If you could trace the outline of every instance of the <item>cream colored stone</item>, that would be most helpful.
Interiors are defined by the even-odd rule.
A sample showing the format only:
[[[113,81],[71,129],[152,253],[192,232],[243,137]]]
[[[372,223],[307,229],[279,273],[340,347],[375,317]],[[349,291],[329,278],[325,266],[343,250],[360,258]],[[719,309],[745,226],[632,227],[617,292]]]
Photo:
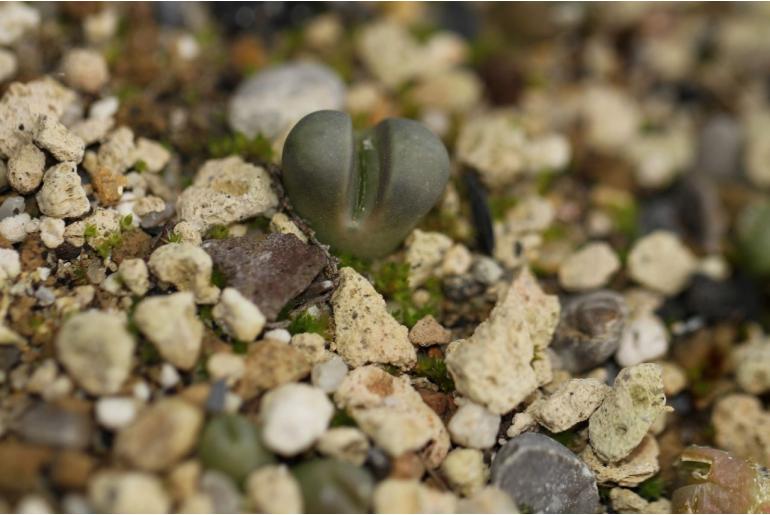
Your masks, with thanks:
[[[40,211],[45,215],[55,218],[76,218],[88,213],[90,206],[86,192],[76,171],[76,163],[66,162],[54,166],[48,169],[43,176],[43,185],[36,197]]]
[[[432,276],[436,275],[440,268],[445,255],[452,245],[452,240],[442,233],[434,232],[425,232],[416,228],[406,241],[406,261],[409,266],[409,273],[408,280],[410,288],[415,288],[423,284]]]
[[[299,485],[285,465],[269,465],[257,469],[249,475],[246,484],[246,491],[253,508],[259,513],[303,513],[303,502],[302,495]]]
[[[455,493],[461,496],[469,496],[478,491],[486,484],[489,478],[489,469],[484,461],[484,456],[481,451],[474,449],[465,449],[459,448],[451,451],[447,456],[441,466],[441,471]]]
[[[207,369],[212,381],[225,380],[227,384],[231,386],[237,382],[243,375],[245,371],[245,361],[243,357],[239,355],[226,352],[216,352],[210,356],[206,362]]]
[[[367,458],[370,446],[367,436],[359,429],[355,427],[343,427],[329,428],[318,440],[316,446],[316,450],[323,455],[359,466],[363,465]]]
[[[604,464],[595,454],[590,446],[586,447],[580,456],[593,472],[599,484],[615,484],[628,487],[635,487],[658,472],[660,468],[658,463],[659,449],[656,439],[650,435],[646,435],[638,447],[631,452],[627,457],[616,463]]]
[[[44,216],[41,218],[40,229],[40,234],[42,242],[49,248],[56,248],[64,242],[64,238],[65,224],[64,220]]]
[[[148,268],[144,260],[136,258],[125,259],[119,264],[118,273],[123,284],[135,295],[140,297],[145,295],[150,288]]]
[[[375,513],[455,513],[457,498],[450,492],[443,492],[433,489],[414,480],[387,479],[377,484],[374,494],[373,501]]]
[[[596,243],[590,243],[568,257],[559,267],[559,282],[565,289],[573,291],[585,291],[605,286],[614,273],[620,269],[620,261],[611,246],[603,242]]]
[[[88,498],[94,511],[102,513],[167,513],[171,507],[171,502],[164,489],[162,481],[154,475],[141,472],[113,470],[108,469],[98,471],[90,479],[88,485]]]
[[[679,239],[674,233],[658,230],[635,242],[628,256],[628,272],[630,277],[644,286],[670,296],[679,293],[688,283],[691,275],[697,267],[697,261],[692,253]]]
[[[270,221],[269,227],[271,231],[286,234],[293,234],[299,238],[302,242],[306,243],[308,242],[308,238],[286,214],[279,212],[274,214]]]
[[[92,49],[81,48],[69,50],[65,55],[61,65],[62,72],[65,80],[70,86],[87,93],[97,93],[109,80],[109,71],[107,63],[104,57],[98,52]]]
[[[27,194],[35,191],[42,181],[45,164],[45,154],[32,143],[28,143],[18,147],[14,155],[9,159],[7,167],[7,180],[9,185],[15,190],[23,194]]]
[[[169,243],[156,249],[149,258],[149,268],[157,278],[164,282],[173,284],[179,291],[191,291],[195,294],[196,302],[204,304],[214,304],[219,296],[219,288],[211,284],[212,261],[210,256],[201,248],[188,243]]]
[[[572,379],[561,384],[549,397],[535,401],[528,410],[539,423],[553,433],[560,433],[589,418],[594,411],[599,407],[611,388],[595,379]]]
[[[180,292],[175,294],[147,297],[138,304],[134,313],[134,321],[146,338],[152,342],[158,350],[161,356],[175,366],[184,370],[188,370],[195,366],[200,352],[204,326],[197,318],[193,294],[189,292]]]
[[[47,150],[59,161],[79,163],[83,160],[85,149],[85,143],[81,138],[68,129],[55,118],[50,116],[42,115],[38,120],[34,136],[34,140],[37,145]]]
[[[146,170],[152,173],[157,173],[163,170],[171,158],[170,152],[161,144],[155,141],[145,138],[139,137],[136,142],[135,156],[136,160],[144,163]]]
[[[225,332],[237,339],[246,342],[254,341],[261,332],[264,327],[266,320],[259,308],[234,288],[224,288],[218,302],[211,312],[215,320]]]
[[[324,361],[330,357],[325,348],[325,341],[323,337],[316,333],[300,333],[292,336],[290,342],[291,345],[303,352],[311,363],[315,365]]]
[[[662,498],[656,501],[652,502],[646,500],[633,491],[625,488],[615,487],[610,490],[609,494],[613,509],[618,513],[651,514],[657,513],[662,514],[673,513],[671,503],[668,499]]]
[[[98,149],[97,158],[99,166],[108,168],[111,172],[122,174],[126,172],[130,166],[134,164],[136,159],[135,156],[136,150],[133,131],[127,127],[121,126],[112,131]]]
[[[717,401],[713,410],[711,420],[715,430],[715,442],[718,447],[732,453],[738,457],[752,460],[764,466],[770,466],[770,434],[767,430],[770,425],[770,411],[763,409],[762,404],[757,397],[745,394],[730,394]]]

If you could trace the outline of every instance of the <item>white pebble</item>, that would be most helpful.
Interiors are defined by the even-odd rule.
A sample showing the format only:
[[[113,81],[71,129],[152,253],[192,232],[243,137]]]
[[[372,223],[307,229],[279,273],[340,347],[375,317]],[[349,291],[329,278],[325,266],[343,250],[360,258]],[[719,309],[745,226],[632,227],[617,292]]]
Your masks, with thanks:
[[[500,416],[473,402],[466,401],[455,413],[447,426],[451,437],[452,441],[465,447],[480,449],[490,448],[494,445],[501,421]]]
[[[136,400],[129,397],[102,397],[96,403],[95,408],[96,418],[99,424],[108,429],[115,430],[125,427],[133,421],[137,412]]]
[[[269,340],[277,341],[283,343],[290,343],[291,339],[291,334],[285,329],[275,329],[265,332],[264,339]]]
[[[322,390],[300,383],[287,383],[267,393],[262,400],[261,415],[263,422],[263,440],[267,448],[283,456],[294,456],[307,449],[325,432],[335,409],[327,396]]]
[[[168,363],[164,363],[161,367],[160,375],[159,380],[160,385],[165,389],[169,389],[175,386],[179,383],[180,377],[178,372],[174,366]]]
[[[23,241],[27,235],[26,226],[31,220],[30,214],[22,213],[17,215],[5,218],[0,223],[0,235],[12,243],[17,243]]]
[[[616,362],[623,367],[627,367],[650,361],[665,355],[668,349],[669,341],[668,334],[664,325],[657,316],[647,313],[630,320],[625,329],[618,349],[615,355]]]
[[[335,392],[344,379],[348,372],[348,368],[343,359],[339,355],[335,355],[326,361],[319,363],[313,366],[311,374],[312,384],[327,393],[331,393]]]

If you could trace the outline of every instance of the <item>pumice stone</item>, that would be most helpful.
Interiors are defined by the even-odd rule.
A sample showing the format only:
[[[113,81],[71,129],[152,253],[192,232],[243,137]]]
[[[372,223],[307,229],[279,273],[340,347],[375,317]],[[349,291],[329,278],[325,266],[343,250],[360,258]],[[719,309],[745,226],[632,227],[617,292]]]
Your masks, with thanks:
[[[282,155],[283,183],[295,211],[311,225],[320,241],[330,245],[334,250],[362,257],[376,257],[384,255],[395,249],[438,200],[447,184],[449,173],[449,158],[443,143],[429,130],[417,121],[395,118],[385,119],[373,127],[360,132],[354,131],[350,116],[340,111],[324,110],[309,114],[297,123],[288,135]]]

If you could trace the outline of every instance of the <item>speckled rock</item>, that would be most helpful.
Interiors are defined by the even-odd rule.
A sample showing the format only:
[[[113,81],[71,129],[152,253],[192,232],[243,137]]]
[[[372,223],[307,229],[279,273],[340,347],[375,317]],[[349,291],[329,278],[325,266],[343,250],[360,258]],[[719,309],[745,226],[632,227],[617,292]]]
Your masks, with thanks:
[[[335,394],[334,398],[337,405],[346,410],[356,421],[360,429],[370,436],[377,444],[392,456],[397,456],[409,451],[421,451],[426,466],[434,468],[440,465],[450,448],[449,436],[441,420],[432,409],[425,404],[420,396],[410,384],[408,376],[394,377],[376,366],[362,366],[350,372]]]
[[[41,212],[45,215],[55,218],[76,218],[88,213],[90,206],[86,192],[76,171],[76,164],[68,161],[49,168],[44,174],[42,187],[35,197]]]
[[[482,406],[469,401],[464,401],[452,417],[447,426],[453,442],[464,447],[483,449],[491,448],[495,445],[501,421],[500,415],[491,412]]]
[[[65,81],[74,88],[89,93],[96,93],[109,81],[109,72],[107,62],[103,56],[95,50],[84,48],[75,48],[67,51],[62,61],[61,68]]]
[[[624,459],[616,463],[604,464],[594,453],[591,446],[587,446],[580,455],[583,460],[595,474],[597,482],[602,485],[613,484],[629,487],[633,487],[656,474],[660,469],[658,461],[659,448],[655,437],[648,434],[643,439],[639,446],[635,449]]]
[[[260,417],[263,423],[262,438],[267,448],[283,456],[294,456],[309,448],[326,430],[335,408],[322,390],[302,383],[288,383],[270,391],[262,398],[260,408]]]
[[[50,116],[41,115],[36,126],[34,136],[34,140],[37,145],[47,150],[58,160],[64,162],[69,162],[80,163],[83,159],[85,148],[85,144],[81,138],[68,129],[55,118]]]
[[[387,479],[377,484],[374,494],[374,512],[379,514],[396,513],[454,513],[457,501],[456,497],[451,492],[443,492],[429,487],[415,480]]]
[[[228,286],[234,288],[258,307],[267,320],[274,320],[287,303],[305,290],[326,264],[325,255],[319,247],[302,243],[295,235],[274,233],[262,240],[249,236],[205,241],[202,248],[210,255],[217,268],[225,278]]]
[[[90,480],[88,486],[88,498],[95,511],[103,513],[166,513],[171,507],[171,501],[166,493],[161,480],[154,475],[141,472],[113,470],[99,470]]]
[[[135,156],[137,160],[143,162],[146,170],[152,173],[156,173],[161,172],[171,158],[170,152],[161,144],[155,141],[145,138],[139,137],[136,142]]]
[[[208,304],[216,302],[219,295],[219,288],[211,285],[212,261],[210,256],[201,248],[187,243],[169,243],[156,249],[149,258],[149,268],[157,278],[164,282],[172,284],[181,291],[192,291],[195,296],[196,302]]]
[[[350,267],[345,267],[340,270],[340,283],[332,297],[335,325],[335,337],[332,347],[351,367],[356,367],[369,363],[391,364],[405,369],[410,368],[416,363],[416,352],[408,337],[408,331],[406,327],[398,323],[387,310],[384,299],[365,278]]]
[[[536,433],[525,433],[510,440],[498,452],[492,462],[491,471],[491,482],[508,493],[520,508],[535,513],[597,513],[600,507],[598,491],[595,478],[586,465],[568,449],[554,440],[544,435]]]
[[[251,346],[247,355],[245,370],[237,392],[245,399],[251,399],[262,391],[273,388],[282,384],[300,380],[310,373],[311,365],[303,353],[286,343],[268,339],[263,341],[259,341]]]
[[[8,162],[7,169],[7,179],[8,183],[12,188],[20,193],[25,194],[33,192],[41,183],[43,176],[45,164],[45,154],[32,143],[28,143],[19,146]]]
[[[586,291],[605,286],[614,273],[620,269],[620,261],[611,246],[603,242],[588,244],[565,259],[559,267],[558,273],[561,286],[568,290],[575,291]]]
[[[589,438],[594,452],[603,462],[616,462],[628,456],[640,443],[658,416],[666,411],[666,400],[663,388],[660,366],[655,364],[640,364],[620,371],[614,382],[612,390],[608,393],[601,405],[589,419]]]
[[[131,369],[135,343],[132,335],[128,332],[124,317],[92,310],[75,315],[65,321],[57,336],[55,343],[59,359],[72,377],[88,392],[97,395],[116,393],[128,377]]]
[[[444,255],[452,245],[452,240],[441,232],[426,232],[416,228],[406,240],[406,261],[409,266],[408,282],[411,289],[419,286],[436,273],[442,263]]]
[[[529,270],[524,270],[514,280],[505,296],[499,301],[486,321],[479,325],[470,339],[453,342],[448,349],[446,364],[459,392],[495,413],[503,414],[514,408],[538,387],[538,378],[532,363],[536,354],[542,354],[549,343],[559,317],[559,303],[557,297],[544,294]]]
[[[159,400],[143,410],[133,422],[118,433],[115,445],[115,454],[135,467],[150,471],[157,471],[166,469],[184,457],[197,443],[198,434],[203,422],[203,415],[199,409],[179,398],[170,397]]]
[[[237,155],[225,158],[207,161],[197,172],[192,185],[184,190],[178,198],[176,207],[179,220],[191,223],[202,233],[215,225],[226,225],[262,214],[266,214],[277,207],[278,199],[272,188],[270,177],[265,169],[246,162]]]
[[[589,418],[594,411],[599,407],[610,388],[606,385],[594,379],[571,379],[558,387],[549,397],[535,401],[528,410],[539,423],[553,433],[560,433]]]
[[[229,334],[239,340],[248,342],[253,340],[261,333],[265,323],[265,318],[259,308],[233,288],[225,288],[222,292],[219,302],[212,310],[212,315],[219,325]]]
[[[737,347],[732,353],[732,357],[735,363],[735,376],[736,380],[743,390],[749,393],[757,395],[770,391],[770,340],[766,339],[762,339],[757,341],[752,341]]]
[[[679,239],[676,235],[670,232],[660,230],[652,233],[635,242],[628,256],[628,272],[630,277],[644,286],[667,295],[674,295],[680,292],[688,283],[691,275],[697,268],[697,263],[693,254]]]
[[[196,365],[200,351],[204,327],[201,321],[197,318],[194,297],[191,292],[180,292],[168,295],[147,297],[138,304],[134,313],[134,321],[145,337],[153,343],[162,357],[178,368],[188,370]]]
[[[135,147],[133,131],[129,127],[121,126],[110,132],[105,140],[99,147],[97,155],[98,161],[98,165],[108,169],[115,173],[122,174],[127,171],[129,167],[133,165],[136,160],[135,155]]]
[[[408,335],[411,342],[416,345],[424,347],[435,345],[441,345],[449,343],[451,339],[451,331],[446,329],[431,315],[426,315],[415,324],[409,331]]]
[[[766,430],[770,422],[770,411],[764,409],[759,399],[754,396],[743,394],[731,394],[722,398],[715,404],[711,420],[715,430],[715,442],[719,447],[728,451],[741,458],[750,459],[763,466],[770,466],[770,433]]]

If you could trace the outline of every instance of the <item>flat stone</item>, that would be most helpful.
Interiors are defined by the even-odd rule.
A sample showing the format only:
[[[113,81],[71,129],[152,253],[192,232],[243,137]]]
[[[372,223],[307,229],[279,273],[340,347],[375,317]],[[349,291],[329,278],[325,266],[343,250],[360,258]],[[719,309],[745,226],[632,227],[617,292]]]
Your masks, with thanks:
[[[451,332],[440,325],[432,315],[427,315],[418,321],[409,332],[409,338],[412,343],[419,346],[425,346],[440,345],[449,343],[451,339]]]
[[[583,460],[595,474],[598,483],[603,485],[612,484],[629,487],[635,487],[661,470],[658,462],[659,448],[655,437],[648,434],[644,438],[639,446],[628,456],[617,463],[605,464],[594,454],[591,446],[587,446],[580,455]]]
[[[250,348],[246,358],[245,369],[238,388],[238,393],[246,400],[253,398],[262,391],[274,388],[282,384],[300,380],[308,375],[311,369],[311,364],[304,354],[299,350],[286,343],[268,339],[254,343]]]
[[[589,468],[568,449],[549,437],[538,433],[525,433],[512,439],[503,446],[494,457],[491,467],[491,482],[508,493],[521,510],[536,513],[597,513],[600,507],[598,491],[595,478]]]
[[[89,416],[85,413],[65,409],[49,403],[37,403],[25,412],[14,424],[14,429],[22,438],[30,443],[54,447],[82,449],[89,445],[93,431],[93,427]]]
[[[539,423],[553,433],[559,433],[565,431],[580,422],[589,418],[592,413],[599,407],[610,388],[606,385],[594,379],[572,379],[562,384],[548,398],[537,400],[530,406],[529,411]]]
[[[203,245],[204,250],[210,255],[216,268],[225,276],[228,285],[236,289],[245,297],[258,306],[263,315],[269,320],[274,320],[287,303],[305,290],[326,264],[324,252],[320,248],[303,243],[295,236],[290,234],[272,233],[263,240],[250,236],[205,241]]]

